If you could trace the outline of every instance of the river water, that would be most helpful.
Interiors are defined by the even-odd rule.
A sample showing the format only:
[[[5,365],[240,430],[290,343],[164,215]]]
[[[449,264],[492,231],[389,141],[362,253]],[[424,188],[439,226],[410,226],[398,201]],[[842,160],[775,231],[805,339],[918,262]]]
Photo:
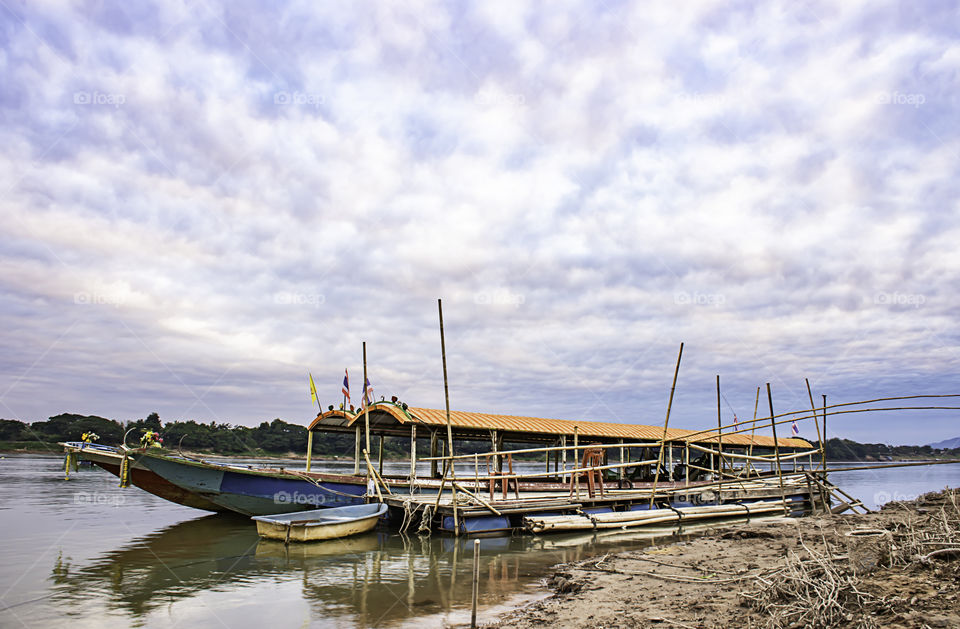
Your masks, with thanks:
[[[83,468],[64,481],[60,456],[6,454],[0,460],[0,527],[4,534],[0,552],[0,627],[46,627],[68,623],[72,629],[91,627],[242,627],[267,626],[336,627],[428,627],[469,622],[473,541],[437,536],[422,538],[381,531],[342,540],[284,547],[282,543],[260,541],[250,520],[238,516],[212,515],[170,503],[135,488],[118,489],[117,478],[97,468]],[[554,564],[602,553],[674,541],[676,534],[697,534],[698,528],[557,535],[539,538],[526,536],[481,539],[481,620],[540,593],[542,578]],[[830,479],[870,506],[960,484],[960,464],[925,467],[837,472]]]

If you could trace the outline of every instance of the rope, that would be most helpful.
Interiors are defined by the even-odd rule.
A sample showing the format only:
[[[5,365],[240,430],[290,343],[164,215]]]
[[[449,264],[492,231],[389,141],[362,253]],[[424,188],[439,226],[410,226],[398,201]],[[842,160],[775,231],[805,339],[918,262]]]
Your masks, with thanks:
[[[420,525],[417,531],[417,535],[431,535],[432,531],[430,525],[434,512],[434,508],[430,503],[425,503],[423,509]]]
[[[354,499],[358,497],[357,495],[337,491],[324,486],[317,480],[298,471],[292,470],[285,470],[286,472],[311,483],[318,488],[329,493]]]

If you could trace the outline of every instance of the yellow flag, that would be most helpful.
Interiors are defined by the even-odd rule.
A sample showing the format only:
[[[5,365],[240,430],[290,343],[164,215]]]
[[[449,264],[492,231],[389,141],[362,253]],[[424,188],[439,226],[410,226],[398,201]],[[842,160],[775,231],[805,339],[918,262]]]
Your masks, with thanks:
[[[311,395],[312,401],[317,402],[317,393],[316,388],[314,382],[312,378],[312,374],[309,374],[310,385]]]

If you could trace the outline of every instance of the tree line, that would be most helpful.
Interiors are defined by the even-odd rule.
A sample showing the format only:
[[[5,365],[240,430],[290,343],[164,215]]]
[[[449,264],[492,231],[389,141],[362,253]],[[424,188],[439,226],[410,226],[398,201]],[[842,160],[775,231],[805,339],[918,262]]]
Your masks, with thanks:
[[[27,423],[16,420],[0,419],[0,449],[45,448],[56,449],[56,443],[62,441],[79,441],[84,432],[95,432],[99,437],[98,442],[107,445],[120,445],[129,430],[128,445],[136,446],[145,430],[159,431],[166,448],[234,455],[287,454],[305,455],[307,443],[307,430],[304,426],[288,423],[278,418],[263,422],[256,427],[234,426],[228,423],[185,421],[162,422],[155,411],[144,418],[123,424],[107,418],[66,413],[50,417],[47,421]],[[878,443],[859,443],[848,439],[832,438],[826,441],[826,458],[835,461],[860,461],[935,458],[960,458],[960,449],[935,449],[928,445],[920,446],[908,445],[896,446]],[[314,436],[313,454],[321,456],[353,456],[354,438],[353,434],[319,433]],[[386,437],[383,444],[384,457],[401,458],[409,455],[409,440],[403,437]],[[458,453],[486,452],[490,449],[488,442],[457,442]],[[417,444],[418,455],[428,455],[429,445],[421,438]],[[374,440],[372,457],[377,452],[379,440]],[[819,442],[813,441],[813,446],[819,449]]]

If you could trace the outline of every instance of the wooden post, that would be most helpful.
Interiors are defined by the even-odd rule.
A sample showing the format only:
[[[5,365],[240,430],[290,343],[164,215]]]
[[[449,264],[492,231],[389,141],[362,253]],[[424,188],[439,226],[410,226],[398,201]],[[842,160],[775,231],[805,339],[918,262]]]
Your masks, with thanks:
[[[366,344],[364,340],[363,345],[363,360],[364,378],[362,386],[362,399],[364,408],[365,424],[366,446],[365,450],[367,453],[371,452],[370,430],[369,415],[369,404],[367,398],[367,385],[368,379],[366,353]]]
[[[417,444],[416,437],[417,428],[416,424],[411,424],[411,445],[410,466],[411,494],[413,489],[412,484],[416,476],[416,448]]]
[[[578,427],[576,424],[574,427],[574,469],[578,469],[580,466],[578,455]],[[576,494],[576,498],[579,502],[580,497],[579,478],[579,473],[574,473],[574,483]]]
[[[674,479],[673,450],[672,443],[668,450],[668,480],[672,482]]]
[[[772,396],[770,384],[766,383],[771,420],[771,425],[773,433],[775,459],[777,476],[784,508],[785,514],[789,513],[786,502],[780,461],[779,448],[776,430],[776,422],[774,416],[774,411],[772,403]]]
[[[562,454],[562,468],[564,472],[566,472],[567,466],[567,443],[566,434],[561,437],[561,446],[563,447]],[[563,474],[561,478],[561,482],[566,482],[566,474]]]
[[[656,489],[659,480],[660,468],[663,458],[663,452],[668,430],[668,425],[679,369],[683,348],[683,343],[681,343],[670,393],[662,438],[660,442],[660,446],[654,481],[650,496],[649,507],[653,506]]]
[[[307,451],[306,466],[306,470],[308,473],[311,469],[312,454],[313,438],[313,431],[308,429]]]
[[[685,475],[685,485],[688,486],[690,482],[690,464],[689,455],[690,453],[689,442],[686,441],[684,451],[685,449],[685,463],[684,467]]]
[[[438,455],[438,436],[436,430],[431,430],[430,435],[430,457],[433,459],[430,463],[430,478],[436,478],[438,474],[438,462],[436,458]]]
[[[499,472],[501,470],[500,457],[495,453],[499,453],[498,445],[497,430],[495,429],[491,431],[492,447],[492,452],[494,453],[493,462],[493,471]]]
[[[450,412],[447,369],[445,354],[445,347],[444,330],[442,314],[442,301],[438,298],[438,308],[441,343],[441,349],[444,383],[444,388],[446,415],[447,435],[449,454],[451,458],[449,470],[452,482],[456,480],[454,461],[454,450]],[[455,535],[459,537],[459,523],[457,505],[457,491],[455,485],[451,485]]]
[[[748,455],[752,456],[753,452],[754,440],[755,433],[759,399],[760,393],[760,387],[758,386],[757,390],[754,413],[753,416],[753,421],[751,425],[751,440]]]
[[[471,629],[477,628],[477,613],[479,586],[480,564],[479,558],[480,556],[480,540],[474,540],[474,556],[472,588],[472,602],[471,625]]]
[[[824,469],[826,468],[824,452],[824,446],[823,439],[821,434],[819,422],[817,421],[816,414],[815,404],[813,400],[811,387],[809,381],[809,379],[805,378],[810,403],[814,420],[814,424],[816,428],[818,440],[820,448],[822,467]]]
[[[355,458],[354,475],[357,476],[360,474],[360,463],[361,441],[361,428],[359,424],[355,428]]]
[[[717,451],[718,449],[717,464],[717,480],[718,478],[717,494],[718,504],[722,503],[723,464],[722,449],[722,428],[721,405],[720,378],[719,373],[716,377],[717,405],[718,435]]]
[[[622,488],[624,479],[625,468],[621,465],[625,464],[624,455],[625,454],[623,445],[624,441],[622,438],[618,440],[621,445],[619,449],[619,462],[621,466],[618,470],[620,488]]]
[[[382,433],[379,437],[378,458],[378,472],[382,477],[383,473],[383,458],[384,440],[384,436]]]

